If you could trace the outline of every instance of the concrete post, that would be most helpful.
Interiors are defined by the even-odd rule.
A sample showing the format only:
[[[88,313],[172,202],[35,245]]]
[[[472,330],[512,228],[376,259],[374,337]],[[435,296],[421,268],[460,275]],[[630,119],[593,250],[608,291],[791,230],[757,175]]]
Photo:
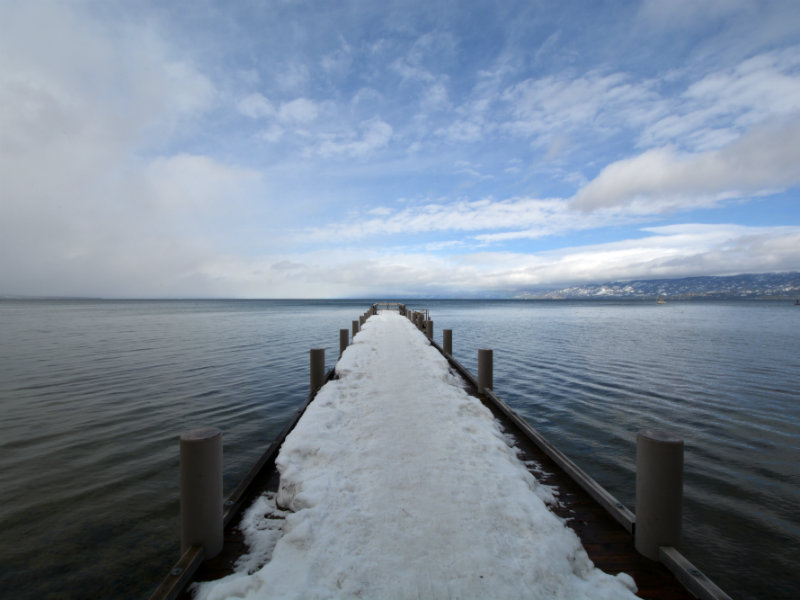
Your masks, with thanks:
[[[478,349],[478,383],[479,393],[483,393],[487,389],[493,389],[493,350],[489,349]]]
[[[452,355],[452,329],[443,329],[443,349],[447,355]]]
[[[180,503],[181,533],[181,555],[193,545],[203,546],[205,560],[211,559],[222,550],[223,542],[222,434],[218,428],[208,427],[183,433],[180,437]]]
[[[347,347],[349,343],[349,330],[345,328],[346,329],[340,329],[339,336],[340,353],[339,356],[340,358]]]
[[[426,320],[425,323],[425,331],[426,335],[429,339],[433,339],[433,321],[431,320]]]
[[[355,335],[360,331],[359,321],[353,319],[352,324],[352,336],[354,339]]]
[[[310,389],[311,393],[315,392],[323,385],[325,376],[325,349],[323,348],[310,349]]]
[[[636,468],[636,502],[635,547],[643,555],[654,560],[658,560],[660,546],[677,546],[681,535],[684,441],[668,432],[653,430],[644,430],[637,435]]]

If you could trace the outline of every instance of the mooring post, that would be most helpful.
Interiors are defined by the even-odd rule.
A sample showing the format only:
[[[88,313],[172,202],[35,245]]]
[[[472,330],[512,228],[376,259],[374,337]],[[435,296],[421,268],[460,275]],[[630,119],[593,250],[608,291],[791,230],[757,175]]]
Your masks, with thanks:
[[[220,430],[214,427],[207,427],[183,433],[180,437],[180,508],[181,530],[181,554],[185,553],[193,544],[203,546],[204,560],[212,559],[222,550],[223,542],[222,434]]]
[[[359,321],[353,319],[352,324],[352,338],[353,336],[353,339],[360,329],[359,325]]]
[[[656,430],[646,430],[638,433],[636,456],[635,547],[643,555],[654,560],[659,559],[659,546],[678,546],[681,535],[684,443],[682,439],[667,432]]]
[[[316,392],[323,385],[325,376],[325,348],[315,348],[310,350],[310,389],[311,393]]]
[[[347,347],[349,343],[349,330],[345,328],[346,329],[340,329],[339,336],[339,340],[340,352],[339,356],[340,358]]]
[[[478,383],[479,393],[484,393],[486,389],[493,389],[493,350],[489,349],[478,349]]]
[[[452,355],[452,329],[443,329],[443,349],[446,354]]]
[[[426,335],[429,339],[433,339],[433,321],[429,319],[425,321],[425,331]]]

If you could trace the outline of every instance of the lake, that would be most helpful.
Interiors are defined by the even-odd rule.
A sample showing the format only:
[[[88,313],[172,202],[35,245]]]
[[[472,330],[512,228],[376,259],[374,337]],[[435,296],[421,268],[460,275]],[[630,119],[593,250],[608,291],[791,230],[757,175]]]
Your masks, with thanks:
[[[338,329],[349,327],[372,301],[177,301],[0,300],[0,577],[5,594],[21,598],[147,597],[179,556],[178,435],[204,424],[219,427],[224,433],[225,489],[229,493],[308,395],[308,348],[325,347],[329,368],[338,354]],[[686,439],[683,553],[735,599],[800,597],[800,510],[800,307],[780,302],[674,302],[429,300],[406,302],[411,307],[430,309],[438,341],[443,328],[453,329],[454,356],[475,373],[478,347],[494,349],[496,393],[632,510],[634,506],[635,436],[643,428],[667,429]]]

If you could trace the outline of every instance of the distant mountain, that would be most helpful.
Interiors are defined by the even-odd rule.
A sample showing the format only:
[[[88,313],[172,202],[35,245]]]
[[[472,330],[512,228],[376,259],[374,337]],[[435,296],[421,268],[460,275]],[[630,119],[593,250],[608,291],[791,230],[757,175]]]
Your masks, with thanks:
[[[636,280],[628,281],[578,285],[560,289],[519,291],[514,297],[525,299],[636,298],[671,297],[677,299],[704,298],[724,299],[743,298],[800,298],[800,272],[785,273],[749,274],[730,276],[706,276],[671,279]]]

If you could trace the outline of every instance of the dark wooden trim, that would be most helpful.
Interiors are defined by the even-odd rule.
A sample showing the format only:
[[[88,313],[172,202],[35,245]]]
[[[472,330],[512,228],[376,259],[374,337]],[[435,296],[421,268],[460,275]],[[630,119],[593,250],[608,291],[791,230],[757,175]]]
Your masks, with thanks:
[[[732,600],[730,596],[723,591],[698,569],[675,548],[661,546],[659,550],[659,561],[667,567],[675,576],[683,586],[700,600]]]
[[[204,560],[202,546],[194,545],[189,548],[173,566],[170,572],[151,595],[149,600],[175,600],[186,588],[192,580],[196,572]]]

